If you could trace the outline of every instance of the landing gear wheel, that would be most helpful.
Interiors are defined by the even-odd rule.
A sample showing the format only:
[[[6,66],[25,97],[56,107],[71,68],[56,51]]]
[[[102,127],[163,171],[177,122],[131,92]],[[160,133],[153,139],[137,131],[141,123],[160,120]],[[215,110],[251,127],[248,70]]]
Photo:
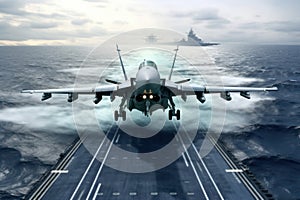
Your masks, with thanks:
[[[126,111],[122,111],[122,120],[125,121],[126,119]]]
[[[173,115],[172,110],[169,110],[168,116],[170,121],[171,120],[172,120]]]
[[[176,116],[176,119],[179,120],[180,120],[180,110],[177,110],[175,114],[175,110],[169,110],[168,116],[170,121],[171,119],[172,121],[172,117],[175,116]]]
[[[176,115],[176,119],[179,120],[180,120],[180,110],[177,110]]]
[[[119,115],[117,109],[114,113],[114,117],[115,121],[118,121]]]

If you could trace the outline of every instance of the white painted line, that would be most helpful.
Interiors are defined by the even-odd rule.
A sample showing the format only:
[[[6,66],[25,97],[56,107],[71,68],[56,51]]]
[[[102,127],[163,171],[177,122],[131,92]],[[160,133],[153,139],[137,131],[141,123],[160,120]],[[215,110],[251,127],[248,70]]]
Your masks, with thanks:
[[[115,143],[118,143],[119,142],[120,134],[118,134],[117,139],[116,138]]]
[[[132,196],[136,196],[138,194],[135,192],[130,192],[129,195]]]
[[[118,192],[113,192],[112,195],[115,196],[119,196],[121,194]]]
[[[196,161],[196,163],[200,171],[203,173],[203,171],[198,161]]]
[[[241,182],[239,178],[237,177],[235,173],[232,173],[232,174],[239,184],[241,184]]]
[[[193,196],[195,194],[192,192],[188,192],[187,195],[189,196]]]
[[[94,195],[92,199],[93,200],[95,200],[97,196],[101,186],[101,183],[99,183],[97,187]]]
[[[102,141],[97,150],[93,158],[89,164],[85,172],[77,186],[70,199],[70,200],[74,200],[72,199],[74,198],[82,183],[85,178],[85,177],[87,174],[92,165],[98,154],[101,148],[104,143],[105,139],[106,141],[106,136]]]
[[[182,156],[187,167],[189,167],[189,165],[184,153],[183,151]]]
[[[150,195],[155,196],[159,195],[158,194],[158,192],[151,192]]]
[[[104,158],[98,171],[92,185],[86,198],[87,199],[89,199],[90,196],[94,187],[102,169],[106,160],[111,149],[114,142],[119,129],[120,128],[118,128],[115,133],[112,140],[111,141],[106,153]]]
[[[70,171],[66,170],[51,170],[51,173],[64,174],[68,173]]]
[[[244,171],[241,169],[225,169],[225,172],[230,173],[240,173]]]
[[[186,134],[189,139],[192,143],[193,148],[195,151],[204,168],[213,184],[218,194],[222,200],[224,200],[224,198],[218,187],[215,182],[211,175],[211,174],[206,166],[206,165],[200,155],[196,147],[193,142],[192,142],[190,138],[186,132],[185,130],[185,132]]]
[[[177,192],[170,192],[169,194],[172,196],[176,196],[177,194]]]
[[[180,135],[181,134],[177,134],[175,137],[179,136],[178,137],[183,147],[188,159],[190,163],[194,173],[198,182],[203,193],[205,197],[205,199],[209,200],[209,198],[203,185],[197,172],[190,156],[186,148]]]

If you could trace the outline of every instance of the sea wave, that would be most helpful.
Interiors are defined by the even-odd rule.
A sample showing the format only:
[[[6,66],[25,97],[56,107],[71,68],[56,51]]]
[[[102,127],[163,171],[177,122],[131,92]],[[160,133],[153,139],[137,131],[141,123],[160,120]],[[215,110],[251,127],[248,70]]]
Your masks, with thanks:
[[[30,190],[32,186],[39,178],[43,174],[52,166],[45,164],[38,159],[33,157],[29,159],[24,160],[22,156],[21,152],[16,149],[12,148],[0,148],[0,191],[4,191],[0,195],[0,199],[15,199],[23,196]]]

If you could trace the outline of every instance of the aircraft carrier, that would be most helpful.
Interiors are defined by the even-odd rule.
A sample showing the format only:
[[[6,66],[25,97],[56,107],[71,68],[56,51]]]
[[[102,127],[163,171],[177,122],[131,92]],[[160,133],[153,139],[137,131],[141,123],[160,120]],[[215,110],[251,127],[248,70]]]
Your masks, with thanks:
[[[133,164],[142,157],[129,158],[114,154],[111,150],[113,145],[132,151],[146,152],[152,148],[157,149],[169,142],[174,136],[179,145],[185,148],[184,141],[191,140],[188,135],[179,135],[171,132],[163,133],[163,137],[152,137],[151,142],[152,146],[149,146],[149,141],[138,140],[125,134],[115,123],[102,139],[95,140],[94,134],[89,134],[76,140],[61,157],[58,163],[46,174],[42,178],[33,189],[26,197],[26,199],[61,200],[68,199],[72,200],[85,199],[120,199],[124,200],[129,199],[161,199],[165,200],[172,199],[253,199],[273,199],[272,195],[260,185],[251,172],[234,158],[230,152],[228,152],[222,143],[218,142],[210,135],[209,140],[215,146],[209,154],[202,158],[199,154],[199,149],[204,139],[204,135],[200,130],[189,147],[176,161],[166,167],[152,172],[144,173],[129,173],[116,170],[104,165],[108,162],[118,162],[125,165],[129,163]],[[94,149],[95,154],[93,155],[84,147],[90,144]],[[152,157],[153,161],[158,158]]]
[[[188,33],[187,38],[188,39],[183,38],[183,39],[177,42],[177,45],[182,46],[206,46],[219,45],[219,43],[211,42],[205,42],[200,38],[196,35],[192,29],[192,27]]]

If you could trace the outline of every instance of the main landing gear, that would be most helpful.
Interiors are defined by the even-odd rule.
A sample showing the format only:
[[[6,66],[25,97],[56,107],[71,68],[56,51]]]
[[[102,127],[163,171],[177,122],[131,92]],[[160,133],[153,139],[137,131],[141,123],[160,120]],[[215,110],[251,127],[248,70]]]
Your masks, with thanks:
[[[175,116],[176,116],[176,119],[179,120],[180,120],[180,110],[177,110],[176,112],[175,105],[175,104],[171,96],[170,95],[169,100],[171,105],[169,105],[169,107],[170,109],[168,114],[169,120],[172,120],[172,117]]]
[[[126,119],[126,111],[123,110],[119,112],[116,110],[114,113],[114,117],[115,121],[119,121],[118,120],[120,116],[124,122]]]
[[[114,115],[115,122],[116,120],[117,122],[120,116],[124,122],[126,119],[126,111],[124,111],[125,106],[124,106],[126,98],[123,97],[120,105],[119,111],[115,110]]]
[[[180,110],[177,110],[175,113],[175,110],[169,110],[168,117],[169,115],[169,120],[172,120],[172,117],[175,116],[176,116],[176,119],[179,120],[180,120]]]

